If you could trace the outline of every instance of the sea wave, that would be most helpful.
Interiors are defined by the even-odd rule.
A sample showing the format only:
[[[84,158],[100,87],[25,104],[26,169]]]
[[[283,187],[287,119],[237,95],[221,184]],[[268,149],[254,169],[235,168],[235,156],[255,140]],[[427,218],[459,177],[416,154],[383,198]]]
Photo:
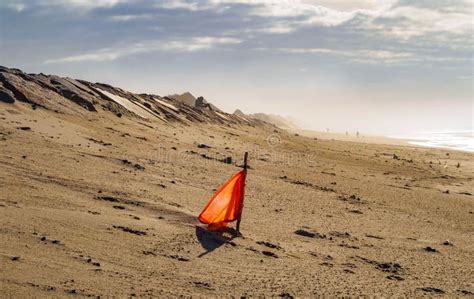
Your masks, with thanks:
[[[465,151],[474,152],[474,131],[447,131],[443,132],[422,132],[411,134],[393,135],[388,137],[407,140],[410,144],[428,147],[439,148],[446,148]]]

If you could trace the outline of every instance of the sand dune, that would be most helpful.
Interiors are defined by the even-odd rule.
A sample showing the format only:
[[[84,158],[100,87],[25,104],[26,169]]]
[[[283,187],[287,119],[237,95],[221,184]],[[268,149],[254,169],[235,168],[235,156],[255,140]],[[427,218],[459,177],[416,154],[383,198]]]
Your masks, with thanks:
[[[346,296],[415,297],[441,295],[453,297],[474,296],[474,272],[471,265],[474,255],[474,157],[472,153],[411,146],[353,142],[298,136],[261,121],[226,114],[224,119],[209,111],[200,111],[171,100],[152,101],[153,95],[135,95],[119,89],[80,81],[60,90],[61,83],[53,84],[50,77],[40,79],[51,86],[46,93],[33,76],[16,75],[10,70],[0,72],[2,99],[0,103],[0,286],[2,297],[54,297],[77,296],[127,297],[136,296],[176,297],[180,295],[198,297],[286,297]],[[241,228],[243,237],[236,237],[232,230],[221,233],[210,232],[195,219],[217,188],[238,171],[245,151],[250,153],[244,214]],[[137,102],[153,112],[146,116],[132,106],[104,99],[95,90]],[[232,164],[222,163],[227,156],[232,158]],[[76,97],[65,91],[75,89]]]

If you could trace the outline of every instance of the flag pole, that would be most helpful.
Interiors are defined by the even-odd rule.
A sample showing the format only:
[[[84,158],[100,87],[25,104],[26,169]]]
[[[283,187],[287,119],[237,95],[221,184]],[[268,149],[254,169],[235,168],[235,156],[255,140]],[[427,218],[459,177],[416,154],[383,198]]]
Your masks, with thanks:
[[[248,166],[247,159],[248,161],[248,152],[245,152],[244,157],[244,163],[243,167],[245,171],[247,170]],[[236,228],[237,232],[240,233],[240,226],[242,214],[243,210],[242,210],[237,221]]]

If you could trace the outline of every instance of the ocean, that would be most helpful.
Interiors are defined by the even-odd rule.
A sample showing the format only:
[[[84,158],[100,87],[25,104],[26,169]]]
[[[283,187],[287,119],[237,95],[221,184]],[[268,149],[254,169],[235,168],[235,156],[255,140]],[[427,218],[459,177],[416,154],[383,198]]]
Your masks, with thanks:
[[[474,152],[474,131],[454,131],[432,132],[421,132],[413,134],[406,134],[394,135],[388,136],[392,138],[403,139],[407,140],[410,144],[429,147],[440,148],[447,148],[456,150],[460,150],[470,152]]]

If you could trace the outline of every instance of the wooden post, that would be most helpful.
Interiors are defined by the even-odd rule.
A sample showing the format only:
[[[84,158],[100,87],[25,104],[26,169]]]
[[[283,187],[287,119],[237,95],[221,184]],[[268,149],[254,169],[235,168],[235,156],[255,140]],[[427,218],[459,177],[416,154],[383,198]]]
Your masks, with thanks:
[[[248,152],[245,152],[244,157],[244,163],[243,167],[245,171],[246,171],[248,167],[248,162],[247,164],[248,158]],[[241,213],[237,221],[236,228],[237,232],[240,233],[240,226],[242,214],[243,211],[241,211]]]

